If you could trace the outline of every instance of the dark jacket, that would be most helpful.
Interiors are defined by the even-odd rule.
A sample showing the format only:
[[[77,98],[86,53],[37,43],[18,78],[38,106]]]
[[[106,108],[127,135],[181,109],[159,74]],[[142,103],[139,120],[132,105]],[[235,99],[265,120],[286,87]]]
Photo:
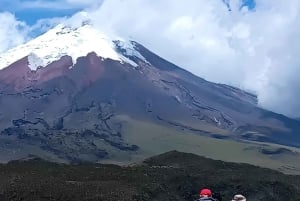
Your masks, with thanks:
[[[218,201],[218,200],[211,197],[203,197],[205,198],[201,198],[194,201]]]

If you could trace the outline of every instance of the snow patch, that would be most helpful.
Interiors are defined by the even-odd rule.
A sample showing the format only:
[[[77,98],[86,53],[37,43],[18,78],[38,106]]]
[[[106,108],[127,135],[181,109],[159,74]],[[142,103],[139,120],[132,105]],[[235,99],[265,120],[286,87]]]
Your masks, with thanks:
[[[179,96],[176,95],[175,98],[178,103],[181,103],[182,102]]]
[[[135,49],[135,45],[132,41],[128,42],[123,41],[119,40],[117,43],[118,46],[123,50],[124,50],[124,55],[129,56],[133,56],[138,58],[142,60],[142,61],[146,61],[146,59]]]
[[[135,67],[138,67],[138,64],[137,64],[133,61],[126,57],[122,55],[120,57],[122,61],[121,62],[122,64],[124,60],[125,63],[127,63]]]
[[[141,59],[145,60],[134,48],[133,43],[123,41],[122,45],[126,51],[122,54],[117,52],[115,44],[112,39],[96,29],[89,23],[82,23],[82,26],[76,27],[68,26],[61,24],[50,30],[44,34],[32,40],[25,44],[21,45],[6,52],[7,53],[0,54],[0,69],[2,69],[22,58],[28,56],[29,67],[33,70],[35,70],[39,67],[44,67],[53,62],[58,60],[63,56],[71,56],[74,64],[79,57],[86,56],[88,53],[93,52],[105,59],[109,58],[118,61],[128,63],[133,66],[138,66],[134,61],[125,56],[130,55],[135,56]]]
[[[44,61],[35,54],[34,53],[30,53],[32,54],[29,54],[27,58],[28,58],[28,66],[32,71],[36,71],[38,68],[39,67],[45,66],[44,65]]]

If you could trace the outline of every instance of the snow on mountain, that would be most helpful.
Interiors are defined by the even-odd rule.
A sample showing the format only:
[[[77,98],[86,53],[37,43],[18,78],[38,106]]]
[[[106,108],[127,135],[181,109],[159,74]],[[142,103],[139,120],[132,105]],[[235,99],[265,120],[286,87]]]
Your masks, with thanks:
[[[39,67],[44,67],[66,55],[71,56],[75,65],[77,58],[84,56],[91,52],[95,52],[99,56],[131,64],[133,67],[138,65],[127,57],[129,56],[135,56],[144,60],[144,59],[134,48],[134,44],[131,42],[122,40],[120,44],[124,50],[125,48],[127,53],[123,55],[116,50],[114,40],[110,38],[93,27],[91,24],[83,23],[82,26],[76,27],[68,26],[61,24],[50,30],[44,34],[32,40],[27,43],[14,48],[0,55],[0,69],[3,69],[16,61],[27,56],[28,56],[28,65],[32,70],[36,70]]]
[[[34,53],[30,53],[28,56],[28,66],[29,66],[31,70],[36,70],[38,67],[43,66],[44,66],[44,62],[43,59],[42,59],[35,54]]]
[[[137,50],[136,52],[135,46],[135,42],[131,41],[132,42],[123,41],[117,40],[119,41],[115,41],[116,46],[123,50],[123,54],[126,56],[133,56],[138,58],[144,61],[146,61],[146,60]]]

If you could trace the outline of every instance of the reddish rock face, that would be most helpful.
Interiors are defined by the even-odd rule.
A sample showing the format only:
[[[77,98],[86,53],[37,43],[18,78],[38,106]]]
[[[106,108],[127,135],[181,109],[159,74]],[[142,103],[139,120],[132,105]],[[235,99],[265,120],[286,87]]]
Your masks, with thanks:
[[[72,62],[72,58],[68,56],[65,56],[43,68],[38,68],[36,71],[32,71],[28,66],[28,57],[25,57],[16,62],[12,64],[6,68],[0,71],[0,81],[11,88],[15,89],[16,91],[20,91],[28,87],[37,85],[63,75],[67,73],[69,69],[73,64]]]
[[[17,90],[26,87],[26,85],[28,85],[30,81],[29,77],[31,77],[31,71],[29,67],[28,66],[28,61],[27,57],[25,57],[17,61],[6,68],[0,71],[0,82],[1,82],[12,87]]]
[[[73,65],[72,58],[68,56],[65,56],[43,68],[39,68],[36,73],[37,75],[37,79],[38,83],[42,83],[61,76],[66,74]]]
[[[87,82],[87,83],[96,81],[101,75],[102,74],[104,69],[103,66],[103,62],[102,58],[97,56],[94,52],[90,53],[89,53],[86,58],[86,62],[85,66],[87,67],[86,70],[86,75],[85,79]]]
[[[73,64],[71,56],[63,56],[58,60],[50,64],[45,67],[38,68],[36,71],[32,71],[28,66],[28,61],[27,57],[25,57],[2,70],[0,70],[0,83],[3,83],[13,89],[17,91],[21,91],[26,88],[39,85],[58,77],[66,76],[72,80],[77,83],[77,85],[82,87],[87,86],[96,81],[103,73],[104,68],[103,65],[103,58],[98,56],[93,52],[87,55],[86,57],[82,57],[78,59],[78,64],[73,68]]]

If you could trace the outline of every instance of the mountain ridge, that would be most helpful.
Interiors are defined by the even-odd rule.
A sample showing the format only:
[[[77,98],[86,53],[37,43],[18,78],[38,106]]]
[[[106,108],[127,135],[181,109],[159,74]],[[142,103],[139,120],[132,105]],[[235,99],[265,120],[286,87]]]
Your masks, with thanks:
[[[131,125],[134,121],[150,125],[149,135],[153,135],[151,128],[159,128],[184,135],[186,139],[190,139],[190,134],[227,141],[246,144],[245,150],[254,150],[248,142],[255,143],[255,152],[264,157],[260,143],[268,143],[286,146],[300,147],[300,138],[297,133],[300,129],[299,122],[284,116],[263,109],[258,107],[255,95],[227,85],[210,82],[191,73],[169,62],[152,52],[142,45],[134,41],[110,40],[108,44],[112,57],[100,55],[91,49],[97,45],[98,38],[88,38],[94,43],[88,53],[77,52],[74,58],[65,49],[61,51],[58,44],[42,44],[54,48],[58,45],[57,51],[49,60],[39,61],[30,64],[31,57],[35,55],[41,59],[44,59],[39,52],[31,52],[30,47],[24,54],[32,54],[20,58],[7,67],[0,70],[0,103],[3,107],[0,112],[0,155],[10,150],[12,154],[3,161],[12,160],[34,154],[53,161],[91,161],[95,162],[108,159],[130,158],[146,152],[143,143],[137,144],[136,139],[127,140],[129,125],[135,127],[137,131],[140,125]],[[283,153],[284,157],[298,156],[299,152],[286,151],[272,151],[263,153]],[[65,30],[66,37],[70,37],[67,41],[73,40],[73,31],[77,37],[79,28]],[[166,144],[173,149],[178,148],[170,141]],[[92,29],[91,25],[86,24],[82,27],[88,30]],[[156,153],[154,146],[147,154]],[[138,138],[143,134],[132,131]],[[41,53],[45,53],[47,49],[40,48]],[[53,28],[52,32],[56,35],[57,30]],[[101,34],[99,40],[104,41]],[[52,63],[53,58],[58,59]],[[147,133],[149,131],[138,131]]]

